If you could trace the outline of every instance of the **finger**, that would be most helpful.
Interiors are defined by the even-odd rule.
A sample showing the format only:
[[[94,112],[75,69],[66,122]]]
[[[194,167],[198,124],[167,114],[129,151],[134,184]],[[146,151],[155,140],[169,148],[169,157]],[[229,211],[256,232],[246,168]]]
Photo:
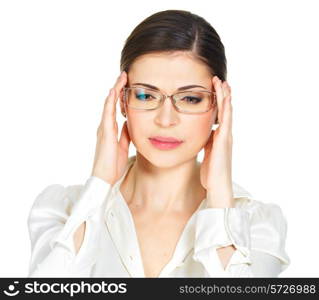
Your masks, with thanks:
[[[225,81],[223,82],[221,82],[221,86],[223,93],[223,99],[221,113],[223,119],[223,117],[225,112],[225,108],[226,104],[225,105],[226,99],[228,96],[229,95],[227,87],[227,82]]]
[[[227,81],[224,81],[222,84],[222,86],[224,98],[228,96],[230,94],[230,90],[229,92]]]
[[[111,88],[107,97],[106,98],[104,105],[103,113],[102,118],[102,123],[108,123],[112,124],[115,122],[116,116],[115,118],[116,108],[116,103],[118,98],[116,95],[116,89],[118,89],[122,86],[126,84],[127,77],[126,72],[122,72],[122,73],[117,79],[115,84],[113,88]]]
[[[228,83],[228,82],[225,81],[224,87],[226,94],[225,98],[226,97],[227,97],[226,102],[227,102],[226,104],[228,107],[228,116],[232,111],[232,106],[231,99],[232,101],[231,89]],[[230,116],[231,118],[231,113]]]
[[[226,106],[230,103],[226,103],[226,102],[230,102],[228,101],[232,99],[230,98],[231,99],[227,98],[230,96],[230,92],[228,86],[228,84],[225,80],[221,85],[223,92],[224,97],[223,102],[222,115],[224,115],[225,111],[225,106]]]
[[[221,131],[225,133],[226,135],[230,135],[231,134],[232,124],[232,110],[233,112],[231,101],[231,96],[229,93],[229,95],[225,97],[224,101],[223,110],[223,117],[222,115],[223,121],[221,125]]]
[[[222,82],[220,81],[218,85],[218,81],[217,83],[217,87],[219,85],[222,90],[223,92],[223,98],[220,111],[220,121],[221,119],[220,125],[221,129],[220,130],[224,132],[227,136],[229,130],[231,126],[231,109],[232,109],[230,101],[231,101],[231,97],[230,88],[227,82],[227,81]],[[227,120],[224,119],[227,118]]]
[[[118,77],[114,86],[113,87],[114,93],[112,97],[111,96],[110,107],[110,113],[115,116],[116,108],[116,104],[118,99],[120,95],[120,92],[122,89],[126,84],[127,80],[127,76],[125,71],[123,71],[119,77]]]
[[[219,76],[214,76],[213,79],[214,88],[216,93],[217,102],[218,114],[218,118],[220,124],[222,121],[222,105],[224,97],[222,88],[221,84],[221,80],[217,77]]]
[[[210,135],[204,147],[204,161],[206,157],[208,158],[212,149],[214,135],[214,131],[212,130]]]
[[[129,145],[131,141],[127,126],[127,121],[125,121],[122,128],[119,142],[119,146],[122,151],[127,152],[128,152],[129,148]]]
[[[231,94],[231,88],[229,84],[227,83],[229,82],[226,82],[229,94]]]
[[[110,115],[110,102],[113,96],[114,92],[113,88],[111,88],[105,100],[102,114],[101,123],[102,124],[104,124],[109,121],[109,122],[113,122],[114,120]]]
[[[112,87],[114,88],[116,93],[117,93],[117,97],[118,96],[121,90],[125,85],[127,81],[127,74],[124,70],[117,79],[117,80],[114,86]]]

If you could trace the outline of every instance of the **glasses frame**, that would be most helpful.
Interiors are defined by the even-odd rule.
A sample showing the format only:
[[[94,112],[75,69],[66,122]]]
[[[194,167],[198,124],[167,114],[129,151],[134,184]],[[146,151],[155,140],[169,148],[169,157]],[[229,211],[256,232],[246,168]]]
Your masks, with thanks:
[[[126,105],[131,108],[135,110],[149,111],[158,109],[158,108],[162,106],[166,98],[170,98],[173,106],[176,111],[185,114],[202,114],[209,111],[214,107],[215,107],[217,103],[216,92],[212,91],[203,90],[190,90],[178,92],[171,95],[168,95],[160,91],[149,88],[139,87],[135,86],[137,87],[125,87],[123,88],[124,94],[124,100]],[[211,99],[212,99],[210,107],[205,111],[196,113],[180,111],[176,105],[176,101],[173,96],[187,92],[203,92],[208,93],[212,95]],[[159,104],[156,108],[148,109],[141,109],[132,107],[128,105],[127,96],[127,91],[130,90],[139,89],[137,88],[143,89],[147,91],[149,90],[150,91],[158,93],[161,95],[161,100],[160,98]]]

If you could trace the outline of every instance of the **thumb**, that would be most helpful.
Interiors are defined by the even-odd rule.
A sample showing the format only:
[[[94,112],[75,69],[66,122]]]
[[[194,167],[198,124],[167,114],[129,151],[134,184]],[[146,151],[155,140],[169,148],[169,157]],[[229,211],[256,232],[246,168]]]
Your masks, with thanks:
[[[205,152],[204,156],[204,160],[206,160],[209,156],[212,149],[214,134],[214,130],[212,130],[210,135],[205,146],[204,147],[204,152]]]

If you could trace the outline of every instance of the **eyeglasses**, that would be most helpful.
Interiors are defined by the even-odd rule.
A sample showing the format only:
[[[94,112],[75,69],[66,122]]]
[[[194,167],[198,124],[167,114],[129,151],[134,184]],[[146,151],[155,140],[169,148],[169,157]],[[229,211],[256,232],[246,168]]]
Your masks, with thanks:
[[[208,91],[201,90],[197,91],[187,91],[179,92],[169,96],[161,92],[146,88],[138,87],[128,87],[123,89],[124,91],[124,100],[130,108],[138,110],[154,110],[160,107],[164,102],[167,97],[171,98],[172,104],[177,111],[182,113],[189,114],[197,114],[206,112],[215,107],[217,102],[216,99],[216,93]]]

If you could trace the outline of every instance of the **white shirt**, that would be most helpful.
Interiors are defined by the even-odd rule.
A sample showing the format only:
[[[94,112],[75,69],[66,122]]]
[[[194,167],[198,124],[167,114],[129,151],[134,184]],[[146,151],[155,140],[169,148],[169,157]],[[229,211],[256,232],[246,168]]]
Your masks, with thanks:
[[[132,155],[129,159],[124,175],[112,186],[96,176],[90,176],[84,185],[70,185],[65,187],[59,184],[48,185],[36,198],[28,216],[28,226],[31,243],[31,256],[28,277],[145,277],[143,265],[133,218],[129,208],[119,189],[121,182],[137,157]],[[287,223],[280,207],[276,204],[254,200],[250,194],[240,186],[233,182],[233,188],[235,207],[229,208],[207,208],[207,198],[204,199],[186,224],[171,258],[167,265],[161,271],[158,277],[277,277],[291,262],[285,251],[285,246],[287,231]],[[224,270],[216,249],[233,244],[236,249]],[[73,237],[76,230],[86,220],[86,229],[82,246],[76,255]]]

